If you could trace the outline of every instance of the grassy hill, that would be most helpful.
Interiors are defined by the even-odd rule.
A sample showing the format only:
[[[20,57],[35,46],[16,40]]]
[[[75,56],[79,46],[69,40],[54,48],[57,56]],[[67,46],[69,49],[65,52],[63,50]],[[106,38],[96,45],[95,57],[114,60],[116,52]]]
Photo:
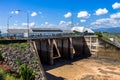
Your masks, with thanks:
[[[115,41],[119,42],[120,44],[120,34],[114,33],[102,33],[104,39],[111,41],[109,39],[110,36],[114,37]]]

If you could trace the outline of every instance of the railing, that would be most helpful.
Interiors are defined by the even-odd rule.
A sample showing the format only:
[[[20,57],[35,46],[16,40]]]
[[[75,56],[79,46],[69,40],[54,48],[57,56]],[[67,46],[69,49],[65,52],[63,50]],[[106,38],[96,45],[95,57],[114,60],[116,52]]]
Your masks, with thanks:
[[[47,34],[35,33],[31,33],[30,32],[29,37],[19,36],[15,36],[16,39],[34,39],[47,38],[61,38],[64,37],[62,38],[67,37],[79,37],[85,35],[83,34],[77,34],[69,33],[65,33],[51,34]]]
[[[24,34],[19,34],[19,37],[17,33],[17,36],[13,34],[13,35],[8,36],[10,40],[11,39],[34,39],[47,38],[59,38],[72,37],[84,37],[82,36],[87,37],[89,36],[90,38],[90,36],[93,37],[97,37],[97,36],[92,34],[92,36],[91,34],[77,33],[41,33],[35,32],[37,33],[33,32],[35,33],[29,33],[29,37],[24,37]]]

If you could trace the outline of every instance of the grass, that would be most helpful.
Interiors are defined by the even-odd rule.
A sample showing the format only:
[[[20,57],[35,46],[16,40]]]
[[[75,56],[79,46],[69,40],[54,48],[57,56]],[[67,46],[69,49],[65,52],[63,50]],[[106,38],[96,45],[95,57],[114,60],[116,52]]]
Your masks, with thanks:
[[[9,46],[14,47],[18,47],[24,49],[22,48],[27,48],[28,47],[28,43],[26,42],[22,43],[12,43],[8,44]]]
[[[16,48],[20,50],[21,53],[25,53],[25,50],[29,47],[29,43],[25,42],[21,43],[11,43],[7,45],[12,48]]]
[[[109,38],[111,36],[113,36],[119,43],[120,41],[120,34],[110,33],[103,33],[102,36],[103,34],[103,38],[110,41]]]

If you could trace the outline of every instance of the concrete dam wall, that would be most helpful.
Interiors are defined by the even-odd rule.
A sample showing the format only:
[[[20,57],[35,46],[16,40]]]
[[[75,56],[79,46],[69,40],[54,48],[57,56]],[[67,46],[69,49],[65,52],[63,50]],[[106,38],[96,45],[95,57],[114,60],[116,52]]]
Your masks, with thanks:
[[[54,64],[54,60],[58,58],[62,58],[70,60],[75,58],[77,57],[82,58],[86,58],[91,56],[92,57],[105,57],[103,58],[109,57],[113,57],[113,54],[115,58],[120,58],[120,48],[110,44],[110,43],[107,42],[98,38],[98,37],[94,35],[89,35],[91,36],[75,37],[70,37],[54,38],[47,38],[37,39],[33,40],[35,43],[40,59],[42,63],[51,64],[51,65]]]
[[[100,58],[110,58],[119,60],[120,58],[120,47],[118,47],[111,43],[101,39],[99,39],[98,49],[97,56]]]
[[[90,40],[94,37],[96,39],[98,38],[95,36],[86,36],[84,37],[70,37],[60,38],[44,39],[40,39],[32,40],[35,42],[37,49],[38,52],[42,63],[52,64],[54,63],[54,59],[61,58],[62,58],[70,60],[76,57],[85,58],[92,56],[90,55],[96,52],[95,51],[91,51],[91,46],[92,48],[91,43],[92,45],[91,41],[87,41]],[[96,41],[95,43],[97,43]],[[96,45],[95,46],[96,48]]]

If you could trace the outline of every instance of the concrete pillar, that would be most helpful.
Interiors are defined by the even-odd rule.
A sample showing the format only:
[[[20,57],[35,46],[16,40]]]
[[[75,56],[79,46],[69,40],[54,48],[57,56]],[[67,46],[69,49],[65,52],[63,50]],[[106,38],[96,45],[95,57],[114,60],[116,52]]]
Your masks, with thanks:
[[[72,38],[68,38],[68,47],[69,59],[73,59],[74,54],[73,53],[73,47],[72,42]]]
[[[54,64],[53,57],[53,39],[48,39],[48,42],[46,48],[47,46],[47,63],[51,65]]]
[[[81,37],[73,37],[72,40],[73,48],[75,53],[74,54],[75,57],[81,57],[82,56],[84,51],[83,50],[83,45],[84,47],[83,43],[84,45],[83,38]]]
[[[62,51],[62,57],[66,59],[69,59],[68,55],[69,57],[69,50],[68,52],[69,48],[68,42],[69,42],[68,38],[64,38],[62,42],[62,49],[63,53]]]
[[[60,47],[62,47],[62,51],[61,56],[66,59],[73,59],[73,49],[72,42],[72,38],[63,38],[62,43],[61,41],[62,46]]]
[[[40,47],[40,53],[39,53],[41,60],[42,63],[47,63],[48,60],[47,59],[48,54],[47,53],[47,40],[45,39],[43,40],[42,38],[41,40],[40,44],[41,42]]]

